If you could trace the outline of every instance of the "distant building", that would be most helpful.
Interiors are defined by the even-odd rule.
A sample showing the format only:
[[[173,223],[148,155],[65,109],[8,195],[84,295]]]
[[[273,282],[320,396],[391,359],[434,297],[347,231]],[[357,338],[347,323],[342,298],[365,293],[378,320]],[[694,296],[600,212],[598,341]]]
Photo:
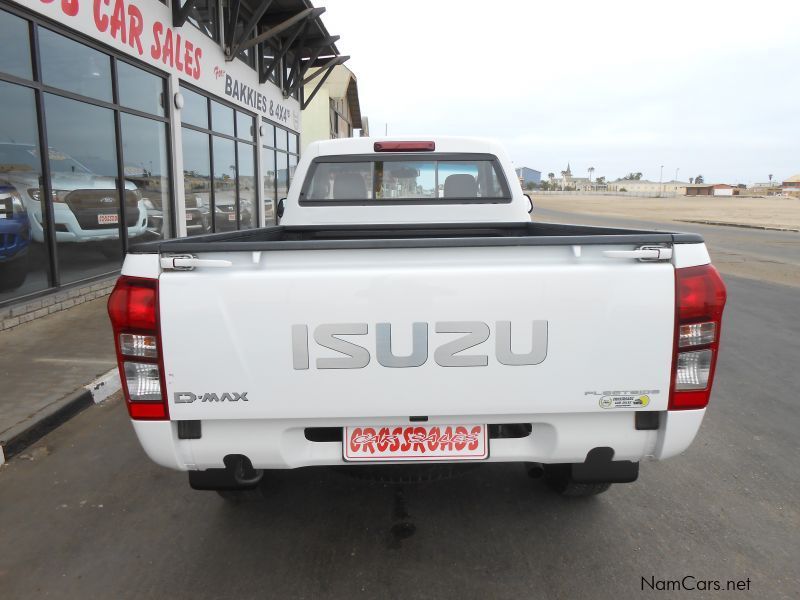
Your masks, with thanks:
[[[309,103],[303,114],[301,142],[304,151],[310,142],[331,139],[354,137],[354,129],[362,129],[362,135],[368,135],[366,119],[362,119],[356,78],[352,71],[343,65],[337,65],[333,70]],[[319,84],[319,80],[314,80],[305,86],[305,94],[308,98]],[[315,73],[311,68],[310,73]]]
[[[525,188],[530,183],[538,185],[541,180],[541,172],[527,167],[522,167],[515,169],[516,173],[522,187]]]
[[[608,191],[619,192],[626,192],[634,194],[639,193],[656,194],[661,193],[671,195],[681,195],[685,194],[688,183],[674,180],[663,182],[657,182],[646,180],[631,180],[620,179],[608,183]]]
[[[733,186],[726,184],[693,184],[686,187],[686,196],[730,196],[739,195],[740,190]]]
[[[561,172],[561,178],[560,189],[564,190],[573,186],[573,179],[571,171],[570,164],[568,163],[566,170]]]
[[[569,187],[574,189],[577,191],[591,191],[594,189],[594,185],[589,178],[577,177],[571,177]]]
[[[762,195],[775,195],[781,193],[781,185],[777,182],[761,182],[759,183],[754,183],[747,189],[751,194]]]
[[[798,174],[793,176],[782,182],[782,193],[785,194],[795,196],[800,196],[800,174]]]

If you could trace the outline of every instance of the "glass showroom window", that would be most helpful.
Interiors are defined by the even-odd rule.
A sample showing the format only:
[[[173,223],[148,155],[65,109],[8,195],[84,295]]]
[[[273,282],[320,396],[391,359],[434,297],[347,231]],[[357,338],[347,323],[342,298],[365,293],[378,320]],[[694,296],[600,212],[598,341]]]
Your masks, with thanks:
[[[262,170],[263,176],[265,221],[267,225],[275,223],[275,206],[279,200],[287,196],[289,186],[293,178],[299,157],[298,149],[299,145],[298,134],[276,125],[264,119],[263,121],[264,133],[262,137]]]
[[[50,287],[48,276],[48,254],[45,242],[43,224],[45,220],[38,201],[42,169],[38,144],[38,128],[34,90],[23,86],[0,81],[0,141],[0,301],[45,289]]]
[[[254,117],[183,86],[184,105],[181,112],[184,165],[184,186],[186,198],[186,226],[188,235],[253,228],[258,226],[257,193],[255,186],[255,164]]]
[[[14,40],[15,53],[5,52],[0,60],[0,162],[0,209],[1,229],[7,229],[16,221],[26,252],[16,254],[16,263],[13,277],[0,277],[0,284],[14,282],[14,290],[7,294],[0,290],[0,301],[118,271],[126,243],[168,237],[172,231],[168,136],[164,78],[54,31],[0,10],[0,31],[6,41]],[[3,256],[14,251],[6,248],[0,255],[0,275],[12,263]],[[40,65],[41,81],[33,80],[32,58]],[[29,42],[32,32],[37,40],[38,56],[32,56]],[[48,148],[43,153],[39,133],[47,134]],[[11,205],[13,218],[6,218],[5,204]]]

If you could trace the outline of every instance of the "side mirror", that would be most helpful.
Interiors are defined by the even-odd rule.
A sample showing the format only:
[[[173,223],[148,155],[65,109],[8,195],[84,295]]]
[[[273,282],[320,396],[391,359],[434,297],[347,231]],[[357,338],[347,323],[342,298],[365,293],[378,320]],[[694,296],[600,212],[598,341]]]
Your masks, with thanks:
[[[283,198],[279,200],[277,205],[276,212],[278,219],[282,218],[284,214],[285,210],[285,198]]]
[[[527,200],[528,204],[528,208],[527,212],[530,214],[533,210],[533,202],[531,196],[528,194],[524,194]]]

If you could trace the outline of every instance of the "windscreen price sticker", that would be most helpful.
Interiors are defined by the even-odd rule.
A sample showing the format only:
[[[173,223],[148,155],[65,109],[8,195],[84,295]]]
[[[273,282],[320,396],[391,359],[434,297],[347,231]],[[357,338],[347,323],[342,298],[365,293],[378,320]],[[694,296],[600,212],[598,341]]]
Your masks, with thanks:
[[[344,431],[344,458],[348,461],[414,461],[437,460],[480,460],[488,457],[487,425],[437,425],[431,426],[407,426],[361,427],[346,427]]]

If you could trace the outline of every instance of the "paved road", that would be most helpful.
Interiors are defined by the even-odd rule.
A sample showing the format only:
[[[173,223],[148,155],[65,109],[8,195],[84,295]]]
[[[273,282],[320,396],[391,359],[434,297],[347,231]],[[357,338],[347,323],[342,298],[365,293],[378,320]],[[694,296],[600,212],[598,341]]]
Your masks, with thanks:
[[[183,475],[153,466],[138,447],[119,399],[87,410],[0,470],[0,598],[351,598],[604,598],[653,597],[654,591],[641,592],[642,578],[750,579],[750,593],[659,593],[657,597],[708,597],[797,598],[800,592],[796,566],[800,551],[799,387],[800,326],[797,289],[726,276],[730,291],[717,384],[710,410],[697,441],[684,456],[661,463],[645,464],[637,484],[615,486],[599,498],[569,501],[550,494],[540,482],[527,479],[519,465],[485,465],[450,481],[398,487],[357,481],[327,469],[307,469],[271,475],[261,501],[230,507],[215,495],[190,491]]]
[[[622,219],[610,216],[587,215],[536,206],[533,221],[543,221],[601,226],[612,226],[698,233],[703,236],[709,248],[714,263],[724,274],[740,276],[756,280],[800,287],[800,234],[795,232],[773,231],[735,227],[710,226],[693,223],[644,221],[640,219]]]

